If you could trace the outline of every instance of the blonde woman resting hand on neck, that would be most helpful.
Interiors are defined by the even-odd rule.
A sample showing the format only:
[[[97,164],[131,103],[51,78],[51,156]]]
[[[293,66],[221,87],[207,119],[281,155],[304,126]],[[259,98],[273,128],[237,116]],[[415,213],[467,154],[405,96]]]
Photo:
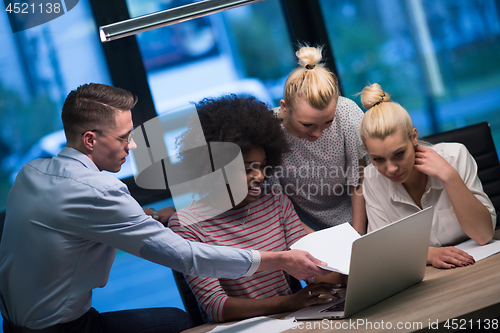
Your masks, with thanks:
[[[464,145],[457,143],[419,144],[417,131],[413,126],[410,116],[402,106],[390,101],[390,97],[377,83],[364,88],[361,94],[362,106],[368,109],[361,122],[360,133],[365,148],[372,162],[365,170],[363,192],[365,198],[369,232],[430,206],[435,206],[427,263],[439,268],[452,268],[474,264],[474,258],[467,253],[452,246],[472,237],[481,246],[492,240],[496,223],[496,213],[490,200],[483,190],[482,185],[477,175],[477,164]]]

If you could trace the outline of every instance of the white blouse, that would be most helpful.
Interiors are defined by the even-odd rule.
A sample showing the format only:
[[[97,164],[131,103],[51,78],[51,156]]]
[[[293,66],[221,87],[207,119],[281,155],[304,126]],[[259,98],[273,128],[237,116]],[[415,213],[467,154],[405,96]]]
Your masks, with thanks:
[[[368,233],[421,210],[414,202],[401,184],[396,184],[378,172],[372,164],[365,168],[363,188],[363,193],[365,198],[368,221]],[[445,246],[454,245],[469,238],[462,229],[456,216],[450,200],[442,183],[434,178],[428,177],[426,189],[421,199],[422,210],[434,205],[433,222],[430,239],[430,246]],[[482,185],[477,175],[477,164],[464,145],[457,143],[440,143],[431,147],[458,171],[465,184],[477,199],[486,206],[491,215],[493,230],[496,225],[496,212],[488,196],[484,193]]]

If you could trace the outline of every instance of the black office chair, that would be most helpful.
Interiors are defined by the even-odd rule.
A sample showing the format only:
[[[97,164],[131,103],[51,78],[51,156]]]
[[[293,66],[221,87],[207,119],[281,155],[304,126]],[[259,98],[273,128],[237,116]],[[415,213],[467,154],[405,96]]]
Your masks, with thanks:
[[[191,317],[194,327],[205,323],[206,316],[199,307],[197,300],[191,290],[182,273],[172,270],[176,284],[178,288],[186,311]],[[302,286],[298,280],[291,276],[289,281],[290,287],[293,293],[295,293],[302,289]]]
[[[475,159],[478,167],[478,176],[482,183],[484,191],[489,197],[493,204],[497,213],[500,211],[500,163],[491,133],[490,125],[486,122],[482,122],[477,124],[445,132],[439,133],[422,138],[422,140],[435,144],[441,142],[458,142],[464,144]],[[500,224],[497,223],[497,229],[500,229]]]
[[[204,324],[205,322],[200,309],[196,298],[192,292],[189,286],[182,273],[172,270],[173,275],[183,303],[186,311],[190,316],[193,322],[193,326],[198,326]]]

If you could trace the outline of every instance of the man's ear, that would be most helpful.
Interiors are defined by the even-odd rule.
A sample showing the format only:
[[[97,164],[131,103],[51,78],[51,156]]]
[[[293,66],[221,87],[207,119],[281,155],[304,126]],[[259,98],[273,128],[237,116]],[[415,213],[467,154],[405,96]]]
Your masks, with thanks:
[[[82,135],[81,141],[85,149],[92,151],[94,147],[96,134],[94,132],[88,131]]]

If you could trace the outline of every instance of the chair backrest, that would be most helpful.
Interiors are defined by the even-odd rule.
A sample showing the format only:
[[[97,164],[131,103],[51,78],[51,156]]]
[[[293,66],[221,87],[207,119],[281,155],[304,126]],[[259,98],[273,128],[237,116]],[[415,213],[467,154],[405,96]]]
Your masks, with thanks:
[[[490,125],[486,122],[482,122],[477,124],[436,134],[422,138],[422,140],[432,143],[447,142],[458,142],[464,144],[476,161],[478,168],[478,176],[482,183],[484,191],[488,195],[494,206],[497,213],[500,211],[500,163],[491,133]],[[500,226],[497,222],[497,230]]]
[[[179,271],[172,270],[174,278],[186,311],[190,316],[193,322],[193,326],[198,326],[204,324],[205,322],[201,314],[199,306],[196,298],[192,292],[182,273],[178,272]]]
[[[185,279],[183,274],[177,271],[172,270],[176,284],[177,286],[186,311],[191,317],[194,327],[205,323],[203,316],[199,307],[197,300]],[[298,280],[290,275],[290,282],[289,280],[290,287],[293,293],[295,293],[301,290],[302,286]]]

